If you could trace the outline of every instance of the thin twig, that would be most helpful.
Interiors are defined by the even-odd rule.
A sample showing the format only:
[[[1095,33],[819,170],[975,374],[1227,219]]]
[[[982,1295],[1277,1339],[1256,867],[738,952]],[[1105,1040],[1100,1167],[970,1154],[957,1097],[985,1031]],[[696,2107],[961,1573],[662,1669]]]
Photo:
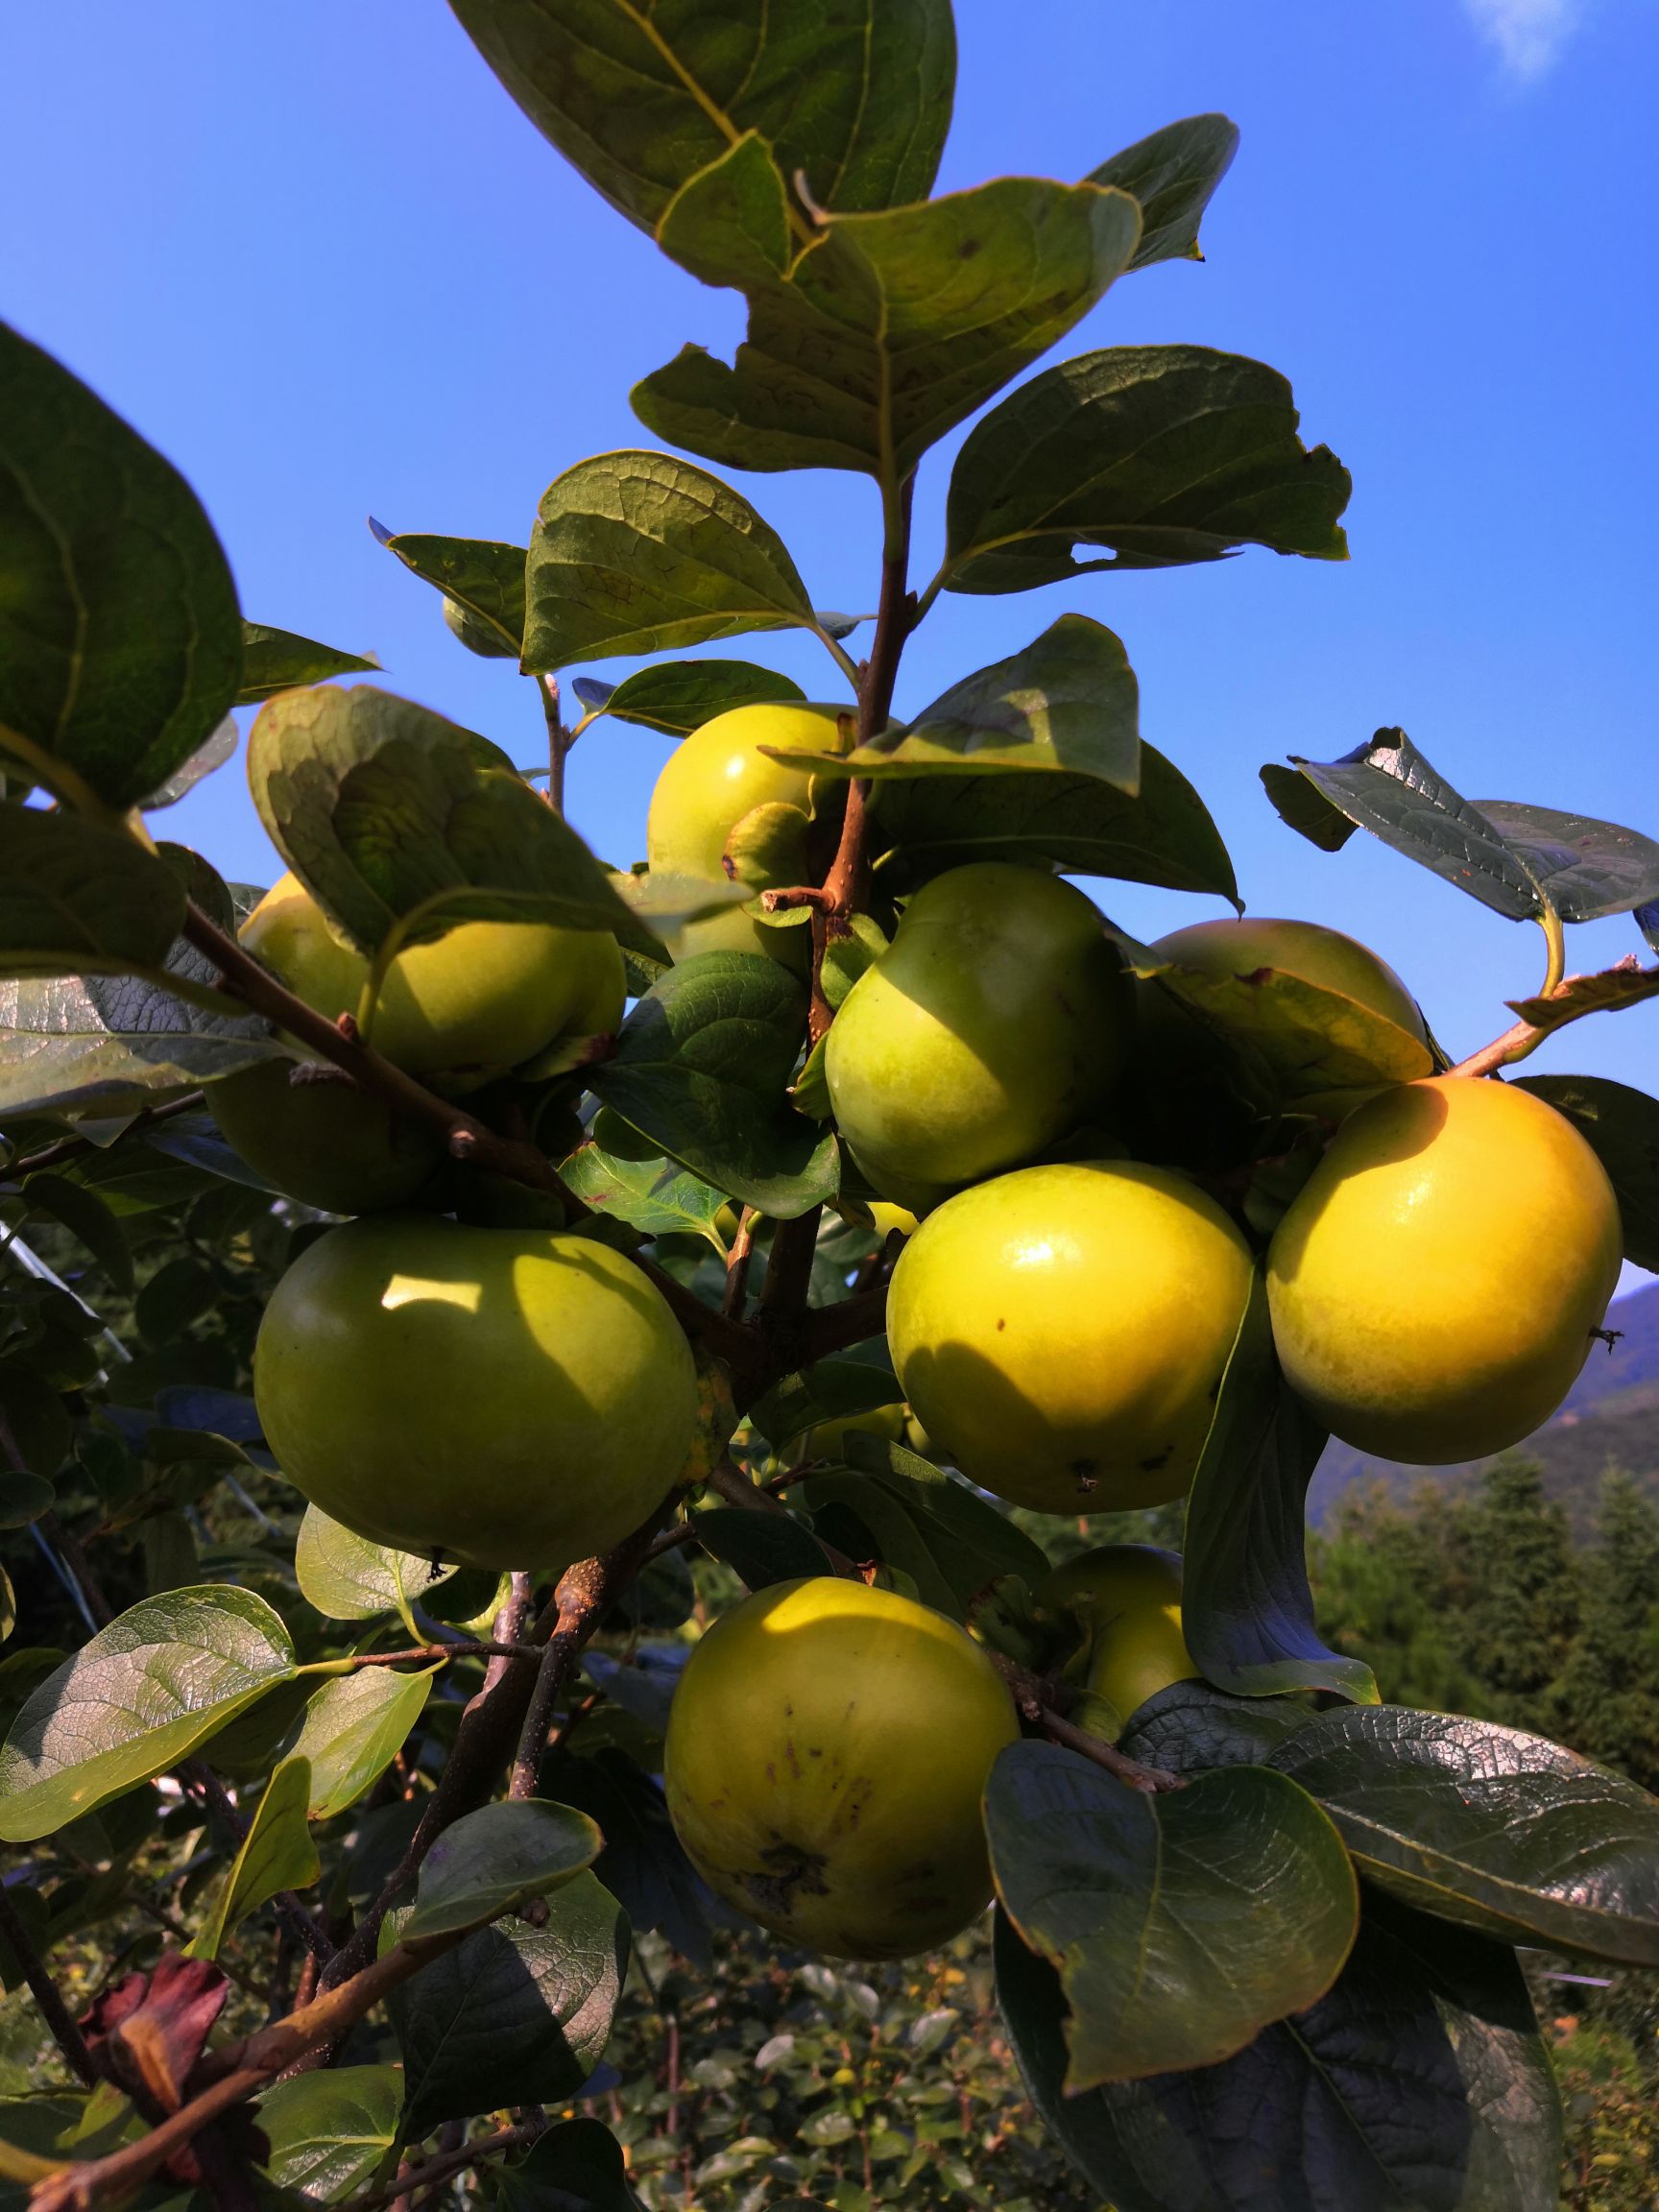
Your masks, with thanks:
[[[70,2068],[84,2084],[91,2085],[98,2079],[86,2043],[49,1970],[31,1940],[26,1928],[4,1887],[0,1883],[0,1934],[10,1948],[54,2038]]]
[[[548,782],[546,796],[548,805],[562,816],[565,811],[565,774],[566,757],[574,739],[563,721],[559,687],[556,676],[541,675],[535,679],[546,723],[548,745]]]
[[[1149,1794],[1184,1789],[1186,1782],[1176,1774],[1134,1761],[1109,1743],[1080,1728],[1061,1715],[1048,1700],[1048,1688],[1040,1677],[1007,1655],[987,1647],[989,1654],[1011,1690],[1016,1704],[1024,1719],[1049,1740],[1085,1756],[1131,1789]]]
[[[741,1208],[737,1228],[727,1260],[726,1283],[722,1310],[727,1318],[741,1321],[746,1295],[757,1217],[756,1209],[746,1205]]]
[[[360,2197],[348,2199],[337,2212],[380,2212],[400,2195],[407,2195],[453,2176],[523,2144],[534,2143],[548,2125],[544,2119],[510,2127],[447,2151],[442,2151],[422,2164],[407,2169],[394,2181]]]
[[[100,1147],[84,1135],[69,1135],[35,1153],[15,1161],[4,1172],[7,1180],[21,1180],[34,1173],[56,1167],[62,1163]],[[204,1094],[196,1089],[159,1106],[143,1109],[121,1133],[123,1139],[142,1135],[151,1127],[204,1105]]]

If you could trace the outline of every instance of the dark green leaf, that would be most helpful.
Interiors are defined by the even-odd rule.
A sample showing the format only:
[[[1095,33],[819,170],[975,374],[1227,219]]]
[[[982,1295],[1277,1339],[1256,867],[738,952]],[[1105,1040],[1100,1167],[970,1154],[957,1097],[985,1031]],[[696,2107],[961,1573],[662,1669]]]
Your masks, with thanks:
[[[1287,380],[1261,363],[1200,347],[1111,348],[1064,362],[1022,386],[974,430],[955,461],[949,496],[945,583],[953,591],[995,593],[1030,589],[1102,567],[1136,568],[1213,561],[1250,543],[1315,558],[1345,559],[1347,541],[1337,523],[1351,491],[1348,473],[1327,448],[1307,449],[1296,435],[1299,418]],[[1103,548],[1104,560],[1077,561],[1075,545]]]
[[[694,465],[659,452],[620,451],[581,462],[554,480],[542,496],[526,566],[527,616],[523,661],[527,668],[555,671],[576,659],[656,653],[757,631],[812,625],[811,604],[783,541],[736,492]]]
[[[547,806],[487,741],[415,704],[366,686],[284,693],[262,709],[250,738],[248,776],[261,818],[284,857],[346,932],[371,954],[397,928],[405,943],[435,935],[463,919],[536,920],[577,928],[625,926],[627,914],[601,865],[559,814]]]
[[[1277,763],[1266,763],[1258,771],[1268,798],[1284,822],[1319,849],[1331,854],[1340,850],[1354,834],[1358,825],[1329,801],[1302,772]]]
[[[53,1482],[41,1475],[6,1466],[0,1469],[0,1530],[15,1530],[32,1525],[56,1505],[56,1491]]]
[[[251,1825],[216,1898],[185,1955],[212,1960],[242,1920],[280,1891],[304,1889],[317,1880],[321,1863],[306,1822],[311,1771],[304,1756],[291,1756],[277,1766],[264,1791]]]
[[[336,2204],[372,2180],[395,2142],[402,2093],[402,2072],[393,2065],[350,2065],[301,2073],[276,2081],[261,2093],[257,2118],[270,2148],[264,2170],[272,2182],[313,2207]]]
[[[712,659],[666,661],[638,671],[610,689],[597,710],[620,720],[681,736],[722,713],[749,704],[803,701],[806,694],[787,677],[741,661]]]
[[[1108,159],[1090,174],[1089,181],[1128,191],[1141,204],[1142,213],[1142,240],[1130,267],[1138,269],[1169,258],[1204,259],[1197,243],[1202,215],[1232,162],[1238,143],[1238,129],[1224,115],[1207,112],[1166,126]]]
[[[568,1807],[532,1798],[490,1803],[453,1822],[432,1845],[421,1868],[414,1909],[400,1927],[400,1940],[411,1941],[484,1926],[531,1899],[549,1896],[572,1882],[598,1855],[604,1841],[594,1821]]]
[[[705,1181],[778,1218],[793,1218],[833,1192],[837,1166],[834,1142],[782,1102],[805,1026],[805,988],[777,963],[758,953],[706,953],[667,972],[630,1013],[619,1034],[615,1055],[592,1070],[590,1086],[595,1094],[648,1139]]]
[[[1222,1767],[1267,1765],[1279,1744],[1309,1719],[1309,1707],[1279,1697],[1237,1697],[1218,1692],[1206,1682],[1188,1680],[1169,1685],[1138,1708],[1119,1741],[1120,1749],[1144,1764],[1181,1774]]]
[[[242,676],[234,704],[241,706],[260,704],[283,688],[311,685],[344,674],[379,670],[380,663],[374,656],[360,656],[323,644],[289,632],[244,621]]]
[[[909,724],[894,727],[850,754],[812,754],[813,762],[831,773],[877,778],[1045,770],[1096,777],[1123,793],[1135,794],[1141,772],[1137,683],[1120,640],[1104,626],[1078,614],[1065,614],[1023,651],[960,681]]]
[[[711,1965],[710,1925],[727,1923],[730,1911],[718,1903],[692,1866],[672,1827],[661,1790],[624,1750],[610,1745],[579,1756],[563,1753],[542,1772],[551,1791],[593,1816],[605,1835],[606,1846],[593,1871],[621,1905],[635,1930],[659,1930],[675,1949],[707,1971]],[[745,1512],[742,1519],[757,1524],[763,1516]],[[583,1725],[585,1734],[601,1716]]]
[[[138,803],[145,812],[162,808],[177,803],[206,776],[222,766],[233,757],[240,739],[240,733],[233,715],[227,714],[198,748],[157,786]]]
[[[1366,1876],[1409,1905],[1498,1938],[1638,1966],[1659,1966],[1659,1801],[1629,1780],[1534,1735],[1460,1716],[1382,1707],[1324,1714],[1310,1720],[1273,1754],[1272,1764],[1320,1798]]]
[[[1022,2073],[1045,2122],[1091,2184],[1123,2212],[1261,2212],[1294,2203],[1300,2212],[1555,2212],[1562,2126],[1551,2066],[1513,1952],[1369,1899],[1359,1939],[1337,1984],[1312,2008],[1266,2029],[1238,2056],[1219,2065],[1065,2096],[1064,1996],[1053,1968],[1025,1949],[999,1915],[996,1943],[998,1995]]]
[[[1095,778],[1042,772],[1022,776],[935,778],[897,781],[878,786],[871,805],[871,847],[883,880],[902,889],[950,868],[976,860],[1006,860],[1051,867],[1062,873],[1098,876],[1218,895],[1238,903],[1234,869],[1214,824],[1193,787],[1163,755],[1142,743],[1140,793],[1129,798]]]
[[[160,969],[184,918],[184,892],[164,862],[122,831],[62,812],[3,803],[0,806],[0,974],[7,977],[56,977]]]
[[[523,2161],[497,2170],[493,2200],[506,2212],[637,2212],[638,2201],[629,2185],[622,2149],[607,2128],[595,2118],[578,2117],[554,2126],[537,2139]]]
[[[204,1585],[143,1600],[102,1630],[32,1694],[13,1724],[0,1757],[0,1839],[24,1842],[49,1833],[178,1763],[234,1715],[296,1671],[292,1642],[281,1619],[261,1597],[230,1586]]]
[[[1659,894],[1659,843],[1624,827],[1549,808],[1494,800],[1479,801],[1479,811],[1523,861],[1546,898],[1564,921],[1579,923],[1632,910]]]
[[[573,2096],[596,2066],[607,2041],[627,1961],[629,1928],[615,1902],[590,1873],[584,1873],[550,1899],[546,1924],[537,1929],[517,1920],[480,1930],[436,1960],[391,1996],[389,2006],[404,2063],[405,2102],[402,2132],[414,2140],[450,2120],[507,2105],[554,2103]]]
[[[164,1262],[142,1287],[135,1302],[134,1316],[139,1333],[150,1345],[161,1345],[171,1341],[221,1305],[223,1294],[220,1284],[211,1269],[193,1258],[180,1258]]]
[[[58,762],[111,806],[130,807],[193,755],[224,718],[235,693],[241,660],[240,617],[226,558],[195,494],[172,466],[52,357],[0,324],[0,751],[19,755],[38,781]]]
[[[403,1617],[413,1637],[420,1634],[409,1607],[427,1603],[432,1593],[457,1574],[457,1568],[373,1544],[328,1518],[314,1505],[306,1505],[296,1545],[295,1571],[301,1595],[325,1618],[345,1621],[372,1619],[394,1610]]]
[[[1358,1885],[1340,1837],[1313,1800],[1263,1767],[1241,1767],[1211,1772],[1181,1791],[1153,1794],[1130,1791],[1087,1758],[1054,1744],[1027,1740],[1000,1753],[985,1793],[986,1829],[999,1901],[1024,1942],[1058,1967],[1070,2005],[1068,2094],[1166,2071],[1214,2064],[1242,2049],[1262,2028],[1313,2003],[1332,1987],[1354,1943],[1358,1918]]]
[[[327,1680],[311,1695],[294,1751],[310,1764],[310,1816],[324,1820],[347,1809],[376,1782],[403,1744],[427,1703],[436,1668],[408,1674],[390,1668],[362,1668],[348,1675]]]
[[[1190,1497],[1183,1555],[1182,1620],[1189,1649],[1210,1681],[1222,1690],[1258,1696],[1313,1688],[1369,1703],[1378,1697],[1374,1678],[1364,1663],[1330,1652],[1317,1634],[1306,1568],[1304,1512],[1307,1488],[1326,1439],[1283,1382],[1273,1350],[1264,1286],[1258,1276],[1234,1346]]]
[[[58,1174],[47,1172],[29,1177],[24,1190],[30,1211],[47,1214],[70,1231],[93,1257],[116,1291],[130,1293],[133,1285],[132,1257],[114,1213],[97,1192]]]
[[[955,64],[954,33],[949,0],[855,0],[828,9],[813,0],[731,0],[713,14],[697,0],[666,0],[645,13],[617,0],[451,0],[455,12],[495,73],[534,123],[613,206],[642,228],[653,230],[678,188],[751,128],[765,134],[785,177],[802,170],[815,204],[860,208],[926,196],[932,183],[950,117]]]
[[[822,1424],[902,1404],[902,1394],[890,1366],[846,1358],[829,1358],[809,1369],[785,1376],[750,1408],[747,1417],[753,1428],[780,1454],[806,1431]]]
[[[56,1474],[72,1448],[73,1429],[60,1394],[35,1369],[28,1353],[0,1362],[0,1407],[27,1467],[35,1475],[48,1479]]]
[[[696,1513],[694,1520],[698,1540],[711,1556],[732,1567],[748,1589],[753,1592],[775,1583],[827,1575],[835,1572],[828,1554],[807,1527],[790,1512],[770,1513],[721,1507]]]
[[[685,1233],[700,1235],[724,1256],[725,1246],[714,1222],[727,1201],[723,1192],[662,1156],[637,1160],[619,1157],[590,1140],[584,1142],[560,1165],[561,1179],[583,1204],[607,1217],[621,1220],[647,1237]]]
[[[462,619],[450,618],[450,626],[469,647],[489,657],[518,659],[522,648],[525,609],[525,548],[511,543],[430,535],[390,533],[372,519],[371,527],[377,540],[418,576],[436,588],[445,597],[446,617],[451,607]]]
[[[685,186],[658,228],[663,249],[708,281],[740,285],[749,301],[748,335],[732,367],[693,346],[634,389],[634,411],[661,437],[725,465],[760,470],[819,466],[865,471],[897,486],[929,446],[1065,335],[1129,265],[1140,239],[1140,205],[1120,191],[1011,177],[917,204],[871,214],[821,215],[805,250],[791,263],[781,178],[756,138],[738,143]]]
[[[1568,1118],[1596,1151],[1614,1188],[1620,1207],[1624,1255],[1632,1264],[1659,1273],[1659,1101],[1629,1086],[1606,1078],[1576,1075],[1547,1075],[1514,1078],[1517,1088],[1530,1091]]]

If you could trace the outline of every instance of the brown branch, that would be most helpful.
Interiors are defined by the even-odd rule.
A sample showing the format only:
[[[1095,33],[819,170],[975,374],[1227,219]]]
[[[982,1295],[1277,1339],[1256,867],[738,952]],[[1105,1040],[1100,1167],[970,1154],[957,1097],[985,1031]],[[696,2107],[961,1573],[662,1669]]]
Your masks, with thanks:
[[[781,1374],[802,1364],[801,1338],[805,1320],[822,1208],[815,1205],[801,1216],[776,1224],[768,1255],[765,1280],[761,1289],[757,1325],[765,1350],[767,1370]]]
[[[1532,999],[1512,1002],[1515,1006],[1544,1009],[1560,1002],[1567,1009],[1557,1018],[1543,1022],[1523,1017],[1502,1035],[1450,1070],[1451,1076],[1482,1078],[1529,1056],[1542,1042],[1571,1022],[1596,1012],[1623,1010],[1653,996],[1659,989],[1659,967],[1644,969],[1634,955],[1626,955],[1607,971],[1567,976]]]
[[[347,2200],[338,2212],[380,2212],[399,2196],[408,2195],[445,2179],[520,2145],[534,2143],[549,2125],[544,2119],[510,2127],[446,2151],[439,2151],[430,2160],[403,2171],[395,2180],[364,2196]]]
[[[726,1283],[722,1310],[726,1318],[741,1321],[747,1290],[757,1215],[756,1210],[746,1205],[740,1211],[738,1225],[727,1260]]]
[[[21,1180],[31,1174],[55,1167],[98,1147],[86,1136],[69,1135],[35,1153],[15,1161],[5,1172],[7,1179]],[[142,1110],[123,1133],[122,1137],[142,1136],[146,1129],[202,1106],[204,1094],[199,1090],[194,1090],[161,1105]]]
[[[991,1658],[1008,1685],[1021,1715],[1047,1739],[1086,1757],[1130,1788],[1148,1794],[1184,1789],[1187,1785],[1181,1776],[1134,1761],[1108,1743],[1074,1725],[1050,1704],[1048,1686],[1038,1676],[1006,1654],[986,1646]]]
[[[552,675],[540,675],[534,679],[541,702],[548,740],[548,768],[547,804],[562,816],[565,810],[565,760],[573,739],[563,721],[558,682]]]
[[[26,1928],[4,1887],[0,1883],[0,1936],[10,1947],[25,1981],[61,2054],[77,2077],[90,2087],[98,2077],[84,2037],[53,1978],[31,1940]]]
[[[803,1363],[808,1365],[831,1354],[883,1334],[888,1294],[886,1283],[866,1291],[858,1292],[829,1306],[813,1309],[803,1319],[805,1357]]]

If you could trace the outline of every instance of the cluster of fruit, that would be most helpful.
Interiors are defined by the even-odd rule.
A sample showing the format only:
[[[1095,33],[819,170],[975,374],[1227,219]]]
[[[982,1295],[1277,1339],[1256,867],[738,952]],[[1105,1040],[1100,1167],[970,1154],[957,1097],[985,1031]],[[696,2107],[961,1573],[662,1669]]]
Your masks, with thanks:
[[[1400,979],[1361,945],[1310,924],[1246,920],[1201,923],[1155,945],[1139,980],[1091,900],[1054,876],[990,859],[937,874],[902,905],[895,934],[847,987],[823,1048],[822,1077],[856,1189],[910,1228],[892,1276],[886,1325],[896,1382],[939,1456],[998,1499],[1059,1515],[1156,1505],[1189,1489],[1259,1267],[1252,1242],[1180,1148],[1231,1019],[1223,991],[1200,1025],[1161,975],[1249,986],[1285,974],[1389,1023],[1422,1055],[1419,1080],[1334,1088],[1318,1054],[1274,1068],[1278,1112],[1317,1138],[1264,1259],[1273,1337],[1286,1379],[1321,1425],[1358,1448],[1425,1464],[1496,1452],[1536,1428],[1571,1387],[1615,1285],[1622,1251],[1617,1201],[1594,1152],[1550,1106],[1505,1084],[1439,1074],[1421,1015]],[[258,1339],[254,1383],[267,1436],[288,1477],[328,1514],[378,1543],[493,1567],[559,1568],[615,1544],[662,1500],[686,1457],[698,1412],[692,1355],[666,1303],[625,1256],[585,1236],[453,1219],[437,1143],[349,1087],[276,1064],[215,1087],[223,1133],[266,1176],[313,1206],[366,1214],[312,1242],[279,1284]],[[1019,1727],[1002,1676],[966,1631],[894,1592],[816,1579],[759,1592],[707,1636],[687,1668],[666,1750],[670,1810],[689,1852],[716,1887],[766,1924],[830,1951],[875,1956],[931,1945],[967,1922],[990,1893],[978,1800],[993,1759]],[[474,922],[390,962],[365,1027],[387,1056],[451,1092],[556,1058],[562,1043],[614,1030],[624,1006],[622,956],[606,934]],[[652,874],[742,878],[755,893],[811,881],[839,812],[849,719],[837,709],[771,705],[726,712],[681,743],[656,787],[647,830]],[[1192,1671],[1179,1637],[1179,1562],[1131,1550],[1092,1555],[1038,1599],[1081,1623],[1089,1691],[1119,1721],[1149,1691]],[[330,1016],[368,1010],[369,968],[291,878],[252,913],[243,940],[297,994]],[[681,930],[674,958],[741,950],[805,967],[803,907],[767,913],[758,898]]]

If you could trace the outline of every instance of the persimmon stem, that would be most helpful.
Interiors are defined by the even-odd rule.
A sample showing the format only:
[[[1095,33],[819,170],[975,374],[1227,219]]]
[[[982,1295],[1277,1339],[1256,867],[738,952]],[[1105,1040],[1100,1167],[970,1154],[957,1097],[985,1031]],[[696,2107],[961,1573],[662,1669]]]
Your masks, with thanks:
[[[565,811],[565,759],[576,736],[563,722],[558,678],[548,675],[539,675],[534,679],[541,703],[548,739],[547,804],[562,816]]]
[[[1552,995],[1562,982],[1565,972],[1565,940],[1563,919],[1554,906],[1546,901],[1539,918],[1547,947],[1547,968],[1545,977],[1537,996],[1547,998]]]

